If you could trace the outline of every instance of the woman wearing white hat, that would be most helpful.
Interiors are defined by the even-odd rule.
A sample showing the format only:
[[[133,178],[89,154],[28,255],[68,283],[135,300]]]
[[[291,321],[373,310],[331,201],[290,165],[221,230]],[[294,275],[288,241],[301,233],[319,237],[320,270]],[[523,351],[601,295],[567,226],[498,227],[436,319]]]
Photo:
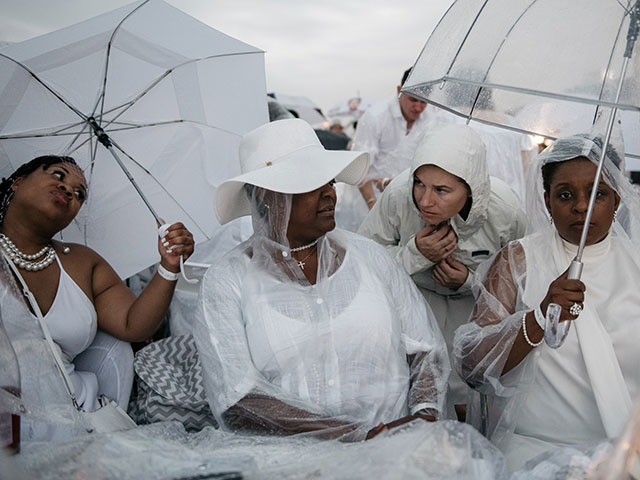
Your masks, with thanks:
[[[223,428],[281,435],[313,432],[325,438],[361,439],[379,433],[387,422],[411,420],[419,416],[431,420],[443,416],[446,386],[450,367],[443,340],[430,309],[402,269],[376,243],[354,234],[334,229],[335,180],[358,184],[368,168],[367,153],[324,150],[310,126],[296,118],[268,123],[244,136],[240,145],[240,161],[243,174],[222,184],[215,193],[215,211],[221,223],[251,213],[255,234],[212,266],[204,277],[200,295],[201,311],[194,334],[203,368],[208,399],[214,415]]]
[[[420,141],[412,159],[412,167],[393,179],[359,229],[360,233],[385,246],[411,276],[433,309],[450,351],[455,330],[468,320],[474,301],[470,288],[475,268],[510,241],[524,236],[526,221],[515,193],[503,182],[488,175],[485,145],[476,132],[466,125],[450,124],[435,130],[428,131]],[[464,418],[464,409],[468,388],[456,374],[450,377],[451,397],[460,418]]]

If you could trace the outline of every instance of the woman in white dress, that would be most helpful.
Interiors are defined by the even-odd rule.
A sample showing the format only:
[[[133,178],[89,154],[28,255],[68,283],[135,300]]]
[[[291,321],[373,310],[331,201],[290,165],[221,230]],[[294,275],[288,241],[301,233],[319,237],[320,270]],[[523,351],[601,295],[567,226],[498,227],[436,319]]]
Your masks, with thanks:
[[[133,378],[133,356],[128,342],[145,340],[156,330],[168,309],[177,279],[180,256],[188,257],[194,251],[191,233],[180,223],[171,226],[163,240],[158,243],[160,262],[159,271],[137,299],[104,258],[87,246],[60,242],[52,238],[75,218],[88,195],[87,183],[82,171],[71,157],[46,155],[24,164],[0,184],[0,256],[14,264],[34,296],[53,340],[60,350],[63,366],[72,381],[78,406],[88,412],[99,408],[98,395],[105,394],[116,400],[126,409]],[[37,405],[45,410],[56,402],[71,405],[70,397],[62,399],[51,393],[64,383],[59,371],[44,370],[35,357],[52,358],[48,345],[40,343],[43,333],[33,312],[27,313],[22,299],[7,296],[2,305],[5,326],[16,349],[22,378],[22,395],[28,406]],[[46,440],[58,435],[50,424],[36,422],[32,424],[23,421],[22,440],[26,442]],[[114,363],[103,367],[114,371],[104,376],[110,381],[99,384],[96,374],[82,367],[109,352]],[[0,280],[18,283],[17,278],[6,279],[3,274]],[[88,354],[78,362],[83,352]]]
[[[637,217],[640,211],[640,201],[621,171],[621,158],[612,147],[608,148],[582,261],[584,265],[581,280],[568,280],[567,269],[576,252],[583,228],[597,163],[601,153],[602,137],[578,135],[557,141],[543,152],[529,171],[528,211],[534,233],[511,243],[476,272],[475,290],[477,301],[470,322],[456,330],[454,352],[458,371],[466,381],[486,395],[487,403],[484,412],[474,408],[470,416],[504,452],[512,470],[517,469],[536,455],[558,446],[582,447],[617,437],[630,413],[632,401],[640,394],[640,350],[636,347],[640,333],[640,299],[636,284],[640,278],[640,249],[628,237],[638,239]],[[568,337],[558,349],[552,349],[544,343],[545,312],[551,302],[562,307],[560,321],[571,321]],[[547,213],[553,222],[543,219]]]
[[[375,243],[350,232],[335,230],[335,180],[358,184],[368,168],[368,153],[324,150],[309,125],[295,118],[268,123],[243,137],[240,147],[241,175],[222,184],[215,193],[215,211],[221,223],[251,213],[255,234],[216,263],[205,274],[200,293],[201,311],[194,333],[205,378],[205,386],[210,406],[222,429],[282,435],[307,433],[326,438],[357,440],[374,436],[384,429],[419,417],[430,421],[444,416],[447,378],[450,370],[446,349],[430,309],[402,269]]]

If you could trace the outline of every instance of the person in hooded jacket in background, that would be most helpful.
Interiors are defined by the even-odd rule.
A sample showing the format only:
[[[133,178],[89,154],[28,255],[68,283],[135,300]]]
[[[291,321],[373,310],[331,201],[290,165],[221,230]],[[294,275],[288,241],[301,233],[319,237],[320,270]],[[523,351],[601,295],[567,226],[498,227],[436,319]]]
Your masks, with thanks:
[[[450,352],[455,329],[467,321],[474,304],[471,286],[476,267],[511,241],[522,237],[525,231],[526,219],[517,196],[509,186],[497,178],[489,177],[484,143],[473,129],[465,125],[450,124],[433,131],[428,131],[419,142],[409,168],[394,179],[385,190],[360,227],[359,232],[385,246],[410,275],[430,305],[436,316]],[[470,390],[458,376],[452,374],[449,381],[452,401],[460,420],[465,419],[466,397]]]

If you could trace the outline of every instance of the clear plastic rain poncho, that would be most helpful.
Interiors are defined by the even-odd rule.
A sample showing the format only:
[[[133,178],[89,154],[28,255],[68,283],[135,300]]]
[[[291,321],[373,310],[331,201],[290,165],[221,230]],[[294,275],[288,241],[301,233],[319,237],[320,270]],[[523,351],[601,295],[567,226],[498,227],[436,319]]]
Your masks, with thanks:
[[[310,284],[290,252],[286,235],[292,196],[247,186],[251,201],[254,235],[212,266],[204,276],[200,293],[201,311],[194,331],[205,378],[206,391],[212,411],[222,428],[282,435],[319,431],[322,438],[363,439],[371,427],[423,410],[441,419],[445,410],[445,392],[450,369],[445,346],[432,313],[411,280],[382,248],[371,241],[345,231],[333,230],[318,240],[318,269],[316,285]]]
[[[584,310],[572,324],[564,344],[555,351],[544,344],[533,349],[521,363],[506,374],[502,374],[510,349],[521,329],[523,315],[539,306],[547,292],[549,284],[565,271],[575,255],[577,247],[562,239],[550,223],[544,206],[541,167],[545,164],[585,157],[596,164],[600,156],[603,138],[580,135],[559,140],[537,157],[528,172],[528,214],[533,232],[521,240],[511,243],[477,270],[474,285],[476,304],[470,322],[457,330],[453,350],[457,370],[468,383],[486,395],[486,405],[474,404],[467,417],[505,452],[511,468],[518,468],[528,458],[559,445],[578,447],[617,437],[628,417],[633,399],[640,393],[640,379],[637,368],[640,357],[636,342],[640,335],[640,297],[637,292],[637,284],[640,279],[640,251],[633,241],[638,239],[637,219],[640,211],[640,200],[622,173],[620,157],[612,147],[608,149],[602,177],[621,197],[618,218],[609,237],[584,249],[582,281],[586,284]],[[541,313],[535,317],[544,329],[544,317]]]
[[[21,451],[27,450],[32,442],[57,440],[85,433],[81,419],[72,403],[64,384],[62,376],[57,368],[37,320],[28,310],[5,262],[0,257],[0,314],[6,330],[18,358],[21,380],[21,400],[26,410],[20,409],[18,404],[14,404],[16,414],[21,415]],[[3,406],[13,403],[5,393],[2,400]]]
[[[85,421],[73,405],[70,395],[66,388],[62,374],[57,368],[53,355],[36,316],[30,312],[4,259],[0,258],[0,315],[18,359],[21,379],[21,400],[26,410],[15,410],[21,417],[21,450],[26,451],[46,443],[61,441],[87,433]],[[81,391],[81,386],[73,380],[77,374],[93,378],[97,391],[92,391],[93,395],[104,395],[117,402],[126,410],[133,381],[133,355],[129,343],[118,340],[99,330],[91,344],[82,352],[66,362],[66,354],[62,353],[65,359],[65,368],[72,379],[78,400],[88,392]],[[3,397],[0,402],[13,402],[9,397]],[[59,329],[68,332],[74,328],[69,324],[67,330]],[[72,315],[68,321],[75,321]],[[93,403],[85,400],[85,405]]]

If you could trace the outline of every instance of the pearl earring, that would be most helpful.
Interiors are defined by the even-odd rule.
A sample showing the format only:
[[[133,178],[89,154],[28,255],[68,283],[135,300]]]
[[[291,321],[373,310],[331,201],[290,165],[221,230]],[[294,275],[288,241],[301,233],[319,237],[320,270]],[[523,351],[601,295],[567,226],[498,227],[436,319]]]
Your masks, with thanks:
[[[613,222],[616,222],[617,218],[617,210],[614,210],[613,217]]]

